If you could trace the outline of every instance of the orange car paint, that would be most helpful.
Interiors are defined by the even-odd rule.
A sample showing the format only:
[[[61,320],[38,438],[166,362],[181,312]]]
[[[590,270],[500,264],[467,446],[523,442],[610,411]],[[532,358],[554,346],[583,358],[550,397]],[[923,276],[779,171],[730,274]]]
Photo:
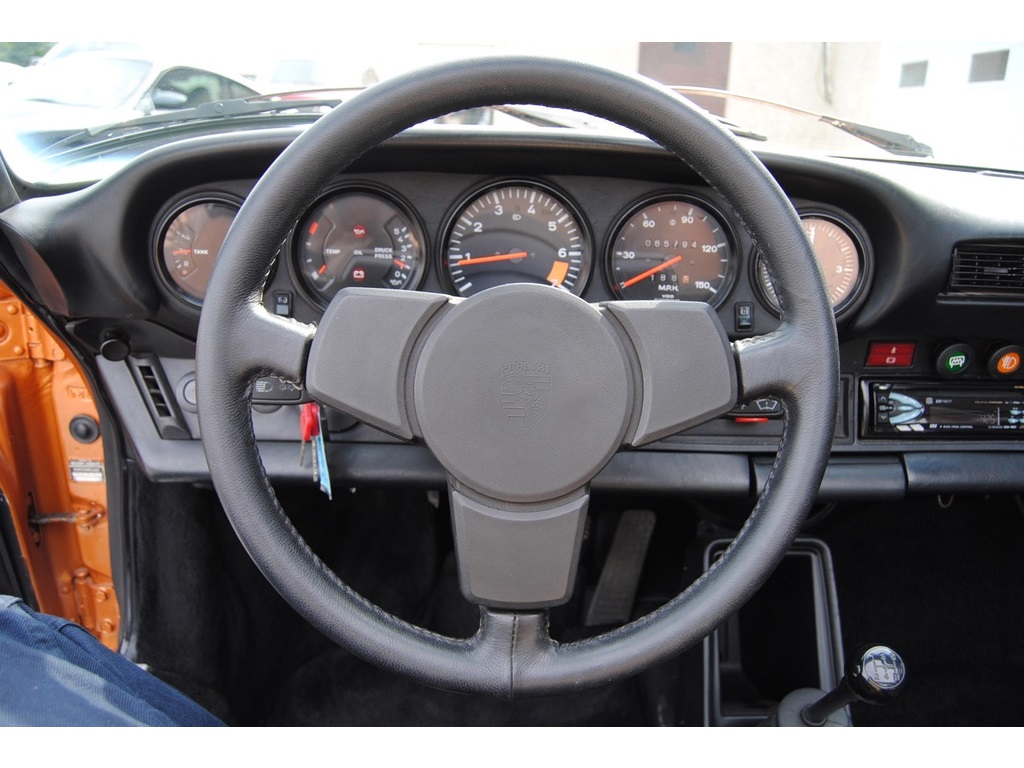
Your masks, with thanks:
[[[87,416],[100,423],[92,391],[70,350],[0,282],[0,487],[9,503],[20,548],[40,610],[78,622],[113,650],[118,648],[120,612],[113,585],[108,528],[107,490],[102,437],[86,444],[75,439],[68,428],[74,416]]]

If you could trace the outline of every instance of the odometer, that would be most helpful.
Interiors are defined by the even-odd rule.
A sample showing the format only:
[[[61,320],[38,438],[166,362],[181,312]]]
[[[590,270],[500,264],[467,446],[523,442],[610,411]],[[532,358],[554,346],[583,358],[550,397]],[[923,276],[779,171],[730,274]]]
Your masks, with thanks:
[[[459,208],[448,227],[444,251],[445,264],[452,288],[461,295],[470,296],[488,288],[509,283],[526,282],[550,285],[579,295],[584,288],[592,260],[589,238],[578,214],[565,198],[546,187],[532,182],[498,184],[477,194]]]
[[[706,203],[673,196],[648,201],[635,208],[624,217],[611,242],[608,255],[608,274],[614,291],[620,298],[636,300],[678,300],[701,301],[716,305],[723,300],[731,284],[734,271],[732,237],[721,216]]]

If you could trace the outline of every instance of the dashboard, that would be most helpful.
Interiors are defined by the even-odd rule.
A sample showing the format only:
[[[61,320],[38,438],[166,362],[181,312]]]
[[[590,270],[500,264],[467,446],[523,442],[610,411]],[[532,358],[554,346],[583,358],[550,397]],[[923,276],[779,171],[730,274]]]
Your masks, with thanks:
[[[732,340],[772,332],[781,321],[770,278],[747,231],[726,201],[680,161],[647,140],[556,131],[513,134],[465,129],[409,131],[368,154],[336,177],[296,221],[265,281],[264,304],[273,313],[316,324],[336,291],[353,284],[467,296],[508,281],[544,282],[595,303],[621,299],[691,300],[710,303]],[[832,457],[820,492],[823,499],[898,498],[907,494],[1024,489],[1024,276],[1024,222],[1015,203],[1024,191],[1021,176],[927,165],[760,152],[759,156],[792,201],[815,248],[835,307],[840,343],[842,389]],[[103,182],[78,191],[35,197],[1,215],[22,282],[93,360],[107,397],[144,472],[154,480],[207,481],[195,401],[195,340],[207,281],[234,214],[295,131],[275,130],[191,139],[146,153]],[[599,491],[749,496],[763,485],[782,432],[781,405],[769,397],[640,450],[617,454],[592,484]],[[391,483],[443,488],[445,472],[424,447],[404,443],[339,413],[323,409],[329,464],[338,484]],[[298,462],[300,388],[269,378],[256,383],[253,423],[270,476],[283,481],[310,480],[312,471]],[[972,268],[977,280],[960,280]]]

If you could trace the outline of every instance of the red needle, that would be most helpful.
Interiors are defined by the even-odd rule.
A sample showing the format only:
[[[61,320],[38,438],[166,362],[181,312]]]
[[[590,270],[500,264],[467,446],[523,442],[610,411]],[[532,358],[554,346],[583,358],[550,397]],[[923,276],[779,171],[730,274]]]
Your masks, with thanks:
[[[393,259],[393,263],[397,266],[402,269],[408,269],[408,265],[404,262],[400,260],[396,259]]]
[[[455,263],[459,266],[466,265],[487,263],[503,261],[521,258],[528,256],[527,252],[521,251],[507,254],[503,254],[491,256],[465,258]]]
[[[621,288],[627,288],[641,281],[682,261],[683,256],[677,255],[671,259],[636,276],[620,284]]]

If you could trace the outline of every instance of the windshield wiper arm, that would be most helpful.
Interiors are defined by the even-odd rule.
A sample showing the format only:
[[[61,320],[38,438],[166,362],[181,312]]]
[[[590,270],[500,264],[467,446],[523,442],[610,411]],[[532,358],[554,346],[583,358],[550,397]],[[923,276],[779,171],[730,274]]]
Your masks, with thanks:
[[[903,156],[927,158],[933,156],[933,151],[930,146],[919,142],[909,135],[827,116],[821,114],[819,121],[831,125],[864,141],[881,148],[889,153]]]
[[[549,128],[579,128],[588,126],[585,119],[575,119],[572,113],[568,112],[556,114],[544,108],[537,108],[530,105],[496,105],[492,107],[495,111],[507,114],[535,126]],[[711,118],[716,120],[738,137],[761,141],[767,141],[766,137],[754,132],[712,113],[708,113]]]
[[[289,100],[260,96],[231,100],[210,102],[191,108],[148,115],[121,122],[79,131],[48,147],[47,151],[62,150],[93,143],[99,137],[103,139],[113,138],[151,127],[176,125],[207,120],[218,120],[235,117],[290,112],[313,109],[330,109],[342,102],[340,98],[318,98]]]
[[[933,151],[930,146],[919,142],[910,135],[840,119],[764,99],[743,95],[720,89],[691,86],[668,86],[676,92],[685,95],[702,95],[762,104],[793,113],[813,118],[843,131],[892,154],[914,157],[933,157]]]

